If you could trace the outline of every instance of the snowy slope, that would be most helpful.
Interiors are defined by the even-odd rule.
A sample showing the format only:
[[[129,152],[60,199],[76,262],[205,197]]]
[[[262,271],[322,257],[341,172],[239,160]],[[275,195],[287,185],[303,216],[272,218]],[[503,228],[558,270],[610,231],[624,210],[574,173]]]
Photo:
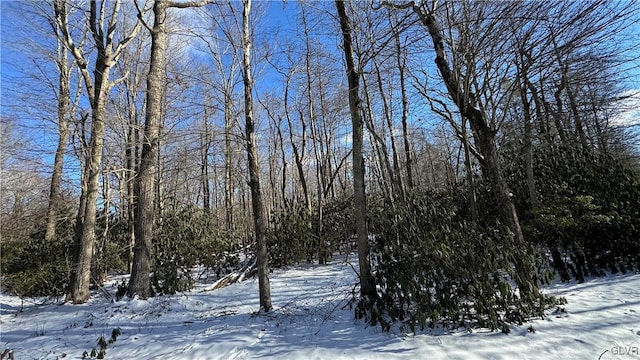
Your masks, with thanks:
[[[411,359],[599,359],[638,359],[640,343],[640,275],[624,275],[590,280],[583,284],[558,284],[545,288],[548,293],[565,297],[570,302],[558,313],[552,312],[544,319],[513,328],[510,335],[487,331],[444,333],[440,330],[416,335],[386,333],[353,320],[353,312],[346,305],[356,282],[356,276],[351,266],[337,259],[329,266],[305,265],[285,270],[277,270],[270,276],[274,309],[273,313],[256,315],[258,308],[257,281],[253,279],[213,291],[205,291],[212,284],[202,284],[193,291],[173,296],[158,296],[147,301],[133,300],[110,301],[103,292],[96,293],[90,302],[83,305],[57,304],[43,305],[25,303],[24,312],[18,313],[22,302],[17,298],[0,294],[0,353],[7,348],[14,351],[15,359],[80,359],[84,352],[98,347],[97,340],[102,334],[108,340],[114,328],[120,328],[121,334],[114,343],[108,345],[105,359]],[[115,287],[109,287],[108,291],[115,294]],[[536,332],[527,332],[530,324]]]

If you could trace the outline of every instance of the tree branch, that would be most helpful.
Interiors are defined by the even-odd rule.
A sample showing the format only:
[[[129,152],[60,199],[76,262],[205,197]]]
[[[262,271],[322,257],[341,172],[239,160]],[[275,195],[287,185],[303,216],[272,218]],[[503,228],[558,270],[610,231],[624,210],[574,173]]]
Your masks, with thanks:
[[[177,8],[185,8],[200,7],[204,6],[208,4],[213,4],[217,2],[213,0],[201,0],[199,1],[192,1],[182,2],[172,1],[168,2],[168,7]]]
[[[138,12],[137,17],[144,27],[151,33],[153,33],[153,31],[152,27],[149,26],[145,20],[144,21],[143,14],[147,11],[149,10],[145,9],[141,9],[137,1],[134,1],[135,6]],[[145,4],[146,6],[146,1]]]
[[[375,4],[372,4],[372,8],[377,11],[378,10],[379,10],[383,7],[403,10],[412,8],[415,4],[415,2],[411,1],[407,3],[401,4],[395,4],[385,0],[386,1],[382,1],[377,7]]]

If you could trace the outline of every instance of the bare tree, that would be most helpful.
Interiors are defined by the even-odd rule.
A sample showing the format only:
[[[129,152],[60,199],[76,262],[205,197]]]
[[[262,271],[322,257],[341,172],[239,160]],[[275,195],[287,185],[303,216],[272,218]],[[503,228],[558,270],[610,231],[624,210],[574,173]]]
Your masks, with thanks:
[[[17,125],[12,118],[0,117],[0,231],[2,235],[2,242],[27,240],[36,230],[42,224],[41,220],[47,209],[47,202],[46,191],[49,181],[38,171],[33,171],[41,166],[37,158],[28,151],[34,147],[33,141],[29,139],[22,133],[18,131]]]
[[[219,5],[210,7],[204,12],[206,21],[212,24],[208,35],[203,35],[193,31],[193,35],[199,38],[206,47],[205,51],[210,55],[214,65],[210,71],[211,78],[202,85],[215,92],[211,97],[214,103],[205,105],[222,111],[224,119],[223,140],[224,168],[223,173],[224,191],[224,208],[225,226],[228,231],[233,231],[236,227],[235,214],[234,216],[236,185],[237,180],[235,174],[240,173],[237,169],[237,135],[234,131],[238,124],[238,118],[240,114],[236,92],[238,85],[241,81],[238,70],[241,65],[240,50],[241,29],[238,23],[232,6],[227,7]],[[220,110],[217,104],[224,104]]]
[[[133,267],[128,290],[128,296],[138,295],[144,299],[152,295],[150,276],[150,256],[152,248],[154,217],[156,208],[154,204],[157,191],[156,177],[157,173],[156,164],[158,153],[160,131],[163,115],[163,100],[165,92],[166,64],[165,58],[168,45],[168,37],[166,23],[168,8],[185,8],[203,6],[210,1],[186,2],[178,2],[163,0],[156,0],[153,5],[154,23],[152,28],[144,24],[151,33],[151,50],[149,71],[147,81],[146,117],[140,165],[134,187],[134,191],[136,202],[135,227],[135,241]],[[138,9],[138,16],[141,20],[143,16],[142,9]]]
[[[138,171],[140,159],[140,135],[141,131],[140,120],[145,105],[140,95],[144,88],[143,82],[144,78],[143,69],[147,61],[144,50],[148,42],[148,37],[140,36],[135,43],[124,51],[116,70],[123,79],[116,91],[118,91],[113,102],[114,112],[120,121],[121,129],[117,130],[119,136],[123,141],[124,150],[121,156],[122,170],[119,174],[121,214],[127,225],[127,231],[129,243],[128,248],[129,254],[127,267],[131,273],[133,261],[133,252],[135,244],[135,231],[134,226],[135,212],[134,189],[135,176]]]
[[[135,37],[141,26],[139,20],[126,34],[116,37],[121,6],[120,0],[110,4],[90,0],[88,24],[96,51],[92,78],[88,66],[88,57],[82,47],[78,46],[70,31],[67,13],[67,0],[54,0],[53,4],[56,21],[60,31],[60,36],[66,47],[72,54],[83,78],[92,111],[91,118],[91,136],[89,144],[89,154],[83,175],[83,182],[87,185],[81,194],[79,212],[76,220],[75,253],[68,297],[73,303],[83,303],[89,298],[90,272],[94,245],[96,237],[95,232],[96,212],[99,189],[99,181],[104,141],[107,99],[113,84],[109,79],[110,72],[126,45]],[[110,12],[107,5],[111,5]]]
[[[495,138],[497,122],[489,117],[485,111],[491,111],[491,94],[482,98],[473,90],[480,90],[477,70],[478,66],[483,66],[471,48],[458,48],[458,51],[470,50],[468,52],[454,53],[453,58],[460,62],[454,71],[450,63],[445,44],[445,34],[436,17],[437,1],[417,3],[412,2],[401,5],[388,5],[395,7],[412,9],[428,32],[432,40],[436,55],[435,63],[449,95],[463,117],[468,120],[473,131],[476,145],[480,156],[483,172],[490,184],[498,206],[500,220],[508,227],[516,242],[524,249],[526,245],[510,189],[503,174]],[[522,296],[534,298],[539,294],[538,285],[534,278],[534,273],[529,262],[523,259],[515,260],[516,280]],[[503,8],[490,9],[493,4],[483,3],[477,6],[488,6],[482,11],[473,13],[481,14],[485,11],[496,11],[487,28],[498,28],[500,19],[508,18],[516,4],[505,4]],[[470,34],[472,23],[481,24],[482,20],[469,19],[458,24],[461,34]],[[463,2],[458,10],[466,15],[472,11],[468,4]],[[483,55],[489,56],[494,49],[500,47],[497,43],[484,50]],[[492,70],[490,65],[484,69],[489,77]],[[465,73],[460,69],[466,69],[467,78],[460,75]],[[445,11],[450,11],[445,3]]]
[[[371,272],[371,268],[366,220],[366,196],[364,180],[365,170],[363,154],[363,123],[361,113],[361,102],[359,92],[360,73],[354,61],[353,54],[353,44],[351,30],[351,23],[343,0],[335,0],[343,38],[343,45],[349,89],[349,106],[352,120],[353,168],[353,183],[355,208],[354,219],[356,224],[357,242],[359,260],[360,282],[360,293],[362,297],[376,298],[375,282]]]
[[[268,258],[266,240],[266,216],[260,184],[260,174],[258,162],[257,141],[256,143],[253,103],[253,82],[251,62],[252,35],[250,29],[251,0],[243,0],[243,13],[242,18],[243,32],[242,36],[243,50],[243,78],[245,102],[245,130],[249,175],[249,185],[251,193],[254,227],[256,242],[257,268],[258,273],[260,305],[261,311],[268,312],[272,309],[268,271]]]
[[[401,91],[402,113],[401,117],[404,149],[406,172],[407,182],[407,188],[410,189],[414,186],[413,175],[413,161],[411,153],[411,147],[409,137],[408,121],[409,111],[409,104],[406,81],[407,65],[407,58],[406,51],[403,50],[403,45],[400,38],[400,25],[396,13],[394,18],[389,20],[392,24],[392,28],[395,46],[395,53],[399,75],[399,84]],[[391,12],[389,16],[391,19]]]
[[[70,118],[75,112],[78,103],[71,104],[71,78],[74,67],[69,63],[68,56],[68,52],[60,36],[56,36],[57,48],[57,52],[56,65],[58,73],[57,112],[58,136],[58,144],[55,153],[49,196],[49,201],[47,213],[47,221],[45,233],[45,240],[50,241],[56,238],[56,227],[58,220],[58,215],[61,205],[61,183],[62,179],[65,154],[71,132],[71,122]],[[53,21],[51,23],[54,33],[58,34],[59,30],[57,23]],[[82,89],[78,86],[78,92]],[[76,100],[80,98],[78,93]]]

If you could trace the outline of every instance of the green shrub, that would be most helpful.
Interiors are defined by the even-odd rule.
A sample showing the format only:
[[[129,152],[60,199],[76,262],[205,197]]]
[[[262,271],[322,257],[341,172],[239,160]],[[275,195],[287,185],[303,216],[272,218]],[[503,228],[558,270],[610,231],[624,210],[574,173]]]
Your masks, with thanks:
[[[70,274],[70,241],[56,240],[47,242],[40,239],[31,239],[23,242],[4,242],[0,245],[2,256],[1,266],[3,278],[2,285],[5,290],[11,294],[22,297],[35,297],[39,296],[58,297],[65,294]]]
[[[445,192],[412,193],[408,195],[405,201],[398,201],[391,207],[378,197],[369,202],[370,218],[375,237],[372,259],[378,291],[378,299],[362,299],[356,309],[356,315],[374,325],[380,324],[383,329],[389,329],[392,323],[401,322],[413,331],[438,324],[453,328],[462,327],[487,327],[491,329],[500,329],[508,322],[523,322],[533,316],[542,316],[544,308],[554,300],[543,296],[533,299],[520,298],[510,279],[515,277],[513,265],[515,259],[534,259],[534,251],[528,247],[523,248],[514,242],[506,230],[498,226],[480,227],[467,219],[465,193],[460,188]]]
[[[213,217],[205,211],[193,207],[179,212],[164,214],[162,223],[156,228],[154,243],[153,260],[152,270],[153,274],[152,281],[156,292],[171,294],[177,292],[189,290],[194,284],[193,267],[198,264],[215,270],[221,263],[228,262],[233,263],[238,260],[228,253],[233,248],[231,238],[217,228]]]
[[[117,214],[109,214],[108,230],[106,234],[106,238],[104,237],[106,222],[106,216],[99,216],[96,226],[96,231],[97,239],[92,260],[92,280],[100,285],[106,280],[106,276],[111,273],[125,273],[129,270],[127,266],[129,255],[129,241],[130,235],[128,225],[128,220],[121,217]]]
[[[590,149],[585,150],[570,146],[538,147],[534,153],[534,172],[539,199],[538,207],[532,209],[526,200],[526,178],[524,174],[524,165],[518,157],[511,159],[515,199],[518,205],[525,237],[533,243],[547,247],[552,255],[554,268],[559,272],[562,280],[568,280],[572,277],[582,282],[587,275],[601,275],[605,271],[622,272],[640,269],[640,182],[637,175],[611,154],[602,154]]]
[[[317,251],[316,240],[316,234],[314,233],[311,215],[302,204],[293,204],[293,205],[275,212],[272,218],[271,227],[267,233],[267,244],[269,251],[270,265],[274,267],[281,267],[296,264],[305,261],[311,261]]]
[[[561,255],[555,255],[554,264],[559,271],[564,272],[563,280],[568,280],[567,270],[579,281],[583,281],[586,275],[603,275],[603,270],[608,270],[614,273],[637,269],[640,262],[640,235],[637,231],[638,221],[623,212],[610,209],[595,204],[595,199],[591,196],[578,195],[571,197],[558,197],[551,199],[547,199],[538,207],[532,211],[532,218],[524,228],[526,233],[535,241],[546,244]]]
[[[334,251],[345,241],[354,234],[352,217],[353,209],[353,197],[345,196],[327,201],[323,204],[322,209],[315,203],[311,213],[301,204],[292,204],[273,213],[271,221],[271,226],[267,234],[267,240],[271,265],[275,267],[286,266],[306,261],[310,262],[315,259],[320,263],[326,263],[331,257]]]
[[[353,196],[343,195],[325,202],[322,211],[322,226],[318,232],[320,240],[325,247],[325,251],[327,251],[329,256],[356,233],[353,218],[354,207]],[[318,222],[319,216],[317,216],[318,209],[316,209],[314,228],[318,229]]]

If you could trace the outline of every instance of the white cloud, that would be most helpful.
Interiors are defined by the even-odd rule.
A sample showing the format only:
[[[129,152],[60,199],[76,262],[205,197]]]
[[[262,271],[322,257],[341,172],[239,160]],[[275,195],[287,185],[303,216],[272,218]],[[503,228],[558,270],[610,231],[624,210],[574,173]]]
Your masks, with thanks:
[[[624,98],[617,105],[619,113],[612,118],[611,123],[615,126],[625,127],[637,125],[640,125],[640,89],[634,89],[625,92],[620,96]]]

